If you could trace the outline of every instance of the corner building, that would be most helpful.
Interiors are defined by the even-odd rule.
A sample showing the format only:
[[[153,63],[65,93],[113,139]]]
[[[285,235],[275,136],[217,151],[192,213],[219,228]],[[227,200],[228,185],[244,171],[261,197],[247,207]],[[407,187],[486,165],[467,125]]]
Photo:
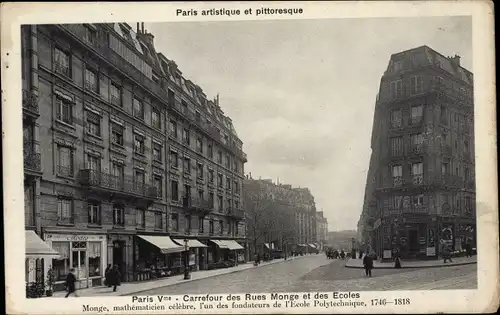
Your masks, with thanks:
[[[446,57],[426,46],[416,48],[392,55],[388,67],[381,80],[380,90],[377,96],[372,137],[372,152],[366,187],[364,205],[359,224],[363,231],[360,235],[361,241],[369,244],[383,260],[392,258],[397,250],[404,258],[429,259],[438,258],[444,243],[454,250],[460,250],[467,242],[476,248],[474,131],[473,74],[461,66],[459,56]]]
[[[181,253],[189,246],[189,264],[191,270],[216,268],[221,261],[245,261],[245,216],[241,199],[243,172],[246,155],[229,117],[225,116],[217,101],[208,100],[200,87],[184,78],[174,62],[154,50],[153,36],[137,25],[136,31],[126,23],[102,24],[32,25],[22,27],[22,75],[25,194],[25,230],[30,231],[59,253],[60,258],[42,261],[27,260],[26,282],[44,279],[50,266],[56,278],[55,290],[62,289],[65,276],[71,267],[76,269],[79,289],[102,284],[107,264],[119,265],[123,281],[138,281],[182,272]]]

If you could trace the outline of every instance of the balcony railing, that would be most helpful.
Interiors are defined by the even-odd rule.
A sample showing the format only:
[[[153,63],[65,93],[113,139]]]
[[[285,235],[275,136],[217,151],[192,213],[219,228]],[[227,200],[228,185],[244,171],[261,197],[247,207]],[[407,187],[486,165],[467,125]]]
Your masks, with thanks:
[[[32,92],[27,90],[22,90],[22,100],[23,108],[33,113],[38,114],[39,112],[38,100],[38,96]]]
[[[27,170],[41,171],[41,155],[40,153],[26,152],[25,150],[24,155],[24,168]]]
[[[440,178],[440,184],[448,186],[452,186],[459,187],[463,185],[464,183],[464,181],[460,176],[456,175],[446,174],[442,174]]]
[[[395,129],[402,128],[403,126],[403,124],[402,119],[398,119],[396,120],[391,120],[390,125],[391,129]]]
[[[473,97],[465,95],[460,95],[458,91],[454,90],[452,86],[448,86],[444,84],[438,82],[434,82],[430,87],[431,91],[438,92],[442,94],[447,96],[453,100],[464,105],[469,105],[469,106],[473,104]]]
[[[411,117],[410,120],[410,124],[413,125],[417,125],[421,123],[422,123],[423,119],[423,117],[421,116],[417,116],[415,117]]]
[[[98,187],[102,189],[121,192],[125,194],[129,194],[138,195],[147,198],[155,199],[158,198],[158,193],[157,188],[151,185],[136,181],[132,178],[127,176],[122,177],[99,171],[88,169],[82,169],[79,173],[80,185]]]
[[[423,175],[421,174],[415,174],[413,175],[412,176],[412,181],[413,185],[419,185],[417,186],[423,185],[424,180],[423,179]]]
[[[424,145],[422,144],[415,144],[411,146],[411,153],[414,154],[419,155],[424,153]]]
[[[244,219],[245,217],[245,211],[240,209],[233,208],[229,208],[228,214],[234,218],[239,219]]]
[[[182,197],[182,203],[183,207],[194,210],[200,210],[208,212],[210,212],[212,209],[211,203],[207,200],[189,196],[186,196]]]
[[[393,187],[401,187],[404,183],[404,178],[401,176],[397,176],[392,178],[393,183]]]

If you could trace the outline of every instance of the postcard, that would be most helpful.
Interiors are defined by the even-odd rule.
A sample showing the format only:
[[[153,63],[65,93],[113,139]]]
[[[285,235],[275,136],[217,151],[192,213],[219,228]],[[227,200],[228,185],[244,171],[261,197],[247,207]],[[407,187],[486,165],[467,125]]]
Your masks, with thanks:
[[[419,313],[494,312],[499,306],[499,258],[493,14],[492,1],[374,2],[251,2],[6,3],[1,8],[3,169],[6,288],[7,313],[62,314],[339,313]]]

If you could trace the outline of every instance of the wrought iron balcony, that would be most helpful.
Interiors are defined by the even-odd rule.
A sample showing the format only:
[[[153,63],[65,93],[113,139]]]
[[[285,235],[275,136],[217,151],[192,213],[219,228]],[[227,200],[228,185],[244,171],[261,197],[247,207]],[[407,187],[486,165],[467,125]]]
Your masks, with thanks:
[[[442,174],[440,178],[440,183],[441,185],[450,186],[459,187],[463,186],[464,182],[464,180],[460,177],[456,175],[446,174]]]
[[[157,188],[151,185],[136,181],[132,178],[128,176],[117,176],[107,173],[89,169],[83,169],[79,171],[79,181],[82,186],[92,187],[111,193],[117,193],[122,196],[131,196],[154,200],[159,197]]]
[[[401,176],[397,176],[392,178],[393,183],[393,187],[401,187],[404,183],[404,178]]]
[[[37,171],[37,172],[41,171],[41,154],[27,151],[24,151],[24,169],[27,170]]]
[[[210,202],[207,200],[189,196],[185,196],[183,197],[182,198],[182,203],[183,207],[189,209],[189,210],[198,211],[203,213],[207,213],[211,212],[213,207],[212,207]]]
[[[236,219],[241,220],[245,218],[245,211],[240,209],[233,208],[229,208],[228,211],[228,215]]]
[[[397,119],[399,120],[392,120],[390,123],[390,128],[393,129],[398,129],[403,127],[403,124],[402,119]]]
[[[22,102],[23,108],[27,114],[31,114],[33,116],[38,117],[39,115],[38,96],[34,93],[30,91],[22,89]]]
[[[412,175],[412,181],[413,185],[417,185],[418,186],[423,185],[424,181],[423,176],[422,174],[416,174]]]
[[[419,155],[424,153],[424,145],[422,144],[415,144],[411,146],[411,153],[414,154]]]

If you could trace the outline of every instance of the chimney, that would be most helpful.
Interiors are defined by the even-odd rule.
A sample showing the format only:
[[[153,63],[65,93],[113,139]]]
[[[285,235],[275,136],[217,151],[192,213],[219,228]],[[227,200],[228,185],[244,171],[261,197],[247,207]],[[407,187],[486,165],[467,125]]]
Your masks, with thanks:
[[[456,66],[460,66],[460,59],[461,57],[459,55],[455,54],[454,56],[449,58]]]
[[[136,33],[138,33],[139,35],[140,31],[140,25],[139,27],[140,23],[138,22],[137,21]]]
[[[141,25],[141,32],[144,33],[144,22],[142,22]]]

